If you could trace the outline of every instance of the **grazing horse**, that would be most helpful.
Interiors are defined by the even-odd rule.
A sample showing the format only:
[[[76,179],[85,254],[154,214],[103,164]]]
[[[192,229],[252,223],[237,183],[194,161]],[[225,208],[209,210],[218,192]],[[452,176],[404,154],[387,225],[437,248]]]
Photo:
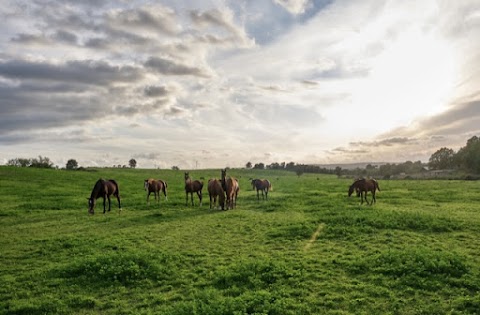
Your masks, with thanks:
[[[190,177],[188,172],[185,172],[184,176],[185,180],[186,203],[187,206],[188,204],[188,195],[190,192],[191,198],[191,202],[192,206],[194,205],[193,198],[193,194],[194,192],[198,194],[200,206],[202,205],[202,196],[203,182],[202,182],[198,180],[192,180]]]
[[[252,188],[257,191],[257,200],[259,200],[259,194],[260,190],[262,194],[262,199],[267,199],[268,201],[268,192],[272,190],[272,186],[269,180],[265,179],[252,179],[251,182]]]
[[[370,191],[372,194],[372,200],[369,205],[376,203],[376,199],[375,194],[376,190],[380,191],[380,189],[378,183],[375,179],[359,179],[354,182],[349,188],[348,194],[349,198],[355,190],[358,196],[362,197],[361,198],[361,204],[363,204],[363,200],[364,200],[369,204],[368,200],[367,199],[367,193]]]
[[[165,181],[161,180],[156,180],[151,178],[149,179],[144,180],[144,187],[147,192],[147,205],[149,205],[149,197],[152,192],[154,193],[154,197],[157,202],[160,203],[160,192],[163,192],[166,201],[168,199],[167,194],[167,184]]]
[[[227,170],[222,168],[221,173],[221,179],[222,187],[226,193],[226,197],[227,209],[232,209],[236,208],[236,203],[239,191],[239,184],[237,179],[235,178],[230,177],[226,178],[226,174]]]
[[[93,215],[94,214],[94,210],[96,203],[96,199],[103,197],[103,206],[104,210],[103,212],[105,215],[106,209],[106,197],[108,200],[108,211],[112,210],[111,209],[111,201],[110,196],[112,195],[116,197],[118,201],[119,209],[119,213],[122,209],[119,193],[119,189],[118,185],[115,180],[110,179],[110,180],[99,179],[95,184],[92,190],[90,198],[88,198],[89,208],[88,212]]]
[[[216,179],[210,179],[208,182],[208,190],[210,201],[210,208],[211,210],[213,205],[214,209],[216,207],[217,199],[218,197],[218,205],[222,208],[220,209],[225,210],[225,193],[220,180]]]

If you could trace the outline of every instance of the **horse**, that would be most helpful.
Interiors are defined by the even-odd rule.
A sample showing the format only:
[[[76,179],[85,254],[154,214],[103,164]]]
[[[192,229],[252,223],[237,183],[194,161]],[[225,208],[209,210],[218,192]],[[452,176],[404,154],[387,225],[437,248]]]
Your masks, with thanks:
[[[364,198],[368,205],[369,203],[367,199],[367,193],[370,191],[372,194],[372,200],[369,205],[376,203],[376,199],[375,194],[376,190],[380,191],[380,188],[377,181],[374,179],[357,179],[359,180],[355,180],[353,184],[349,187],[348,196],[350,197],[355,190],[358,196],[362,197],[361,198],[361,204],[363,204],[363,202]]]
[[[202,182],[198,180],[192,180],[190,177],[188,172],[185,172],[184,175],[185,183],[186,201],[186,205],[188,205],[188,195],[190,192],[191,198],[191,202],[192,206],[194,205],[193,198],[193,194],[194,192],[198,194],[200,206],[202,205],[202,196],[203,182]]]
[[[220,209],[225,210],[225,192],[223,188],[222,189],[222,184],[220,180],[216,179],[209,179],[208,184],[208,190],[210,201],[210,209],[212,209],[212,206],[215,207],[218,197],[218,205],[222,208]]]
[[[165,181],[161,180],[156,180],[151,178],[149,179],[145,179],[144,182],[144,187],[147,192],[147,205],[149,205],[149,197],[152,192],[154,193],[154,197],[160,204],[160,192],[164,192],[163,193],[165,197],[165,200],[168,200],[167,193],[167,184]]]
[[[122,210],[121,206],[121,202],[119,193],[119,189],[118,185],[116,181],[112,179],[109,180],[99,179],[95,184],[92,190],[90,198],[86,198],[88,199],[89,208],[88,212],[93,215],[96,202],[96,198],[97,199],[101,197],[103,198],[103,206],[104,210],[103,212],[105,215],[106,209],[106,197],[108,200],[108,211],[112,210],[111,209],[111,201],[110,196],[112,195],[116,197],[118,201],[119,209],[119,214]]]
[[[239,191],[239,184],[237,179],[235,178],[230,177],[226,178],[226,174],[227,170],[222,168],[221,173],[221,179],[222,187],[226,193],[226,197],[227,209],[232,209],[236,208],[236,203]]]
[[[257,191],[257,200],[259,200],[259,193],[261,190],[262,194],[262,199],[267,199],[268,201],[268,192],[272,190],[272,186],[269,180],[265,179],[252,179],[251,182],[252,188]]]

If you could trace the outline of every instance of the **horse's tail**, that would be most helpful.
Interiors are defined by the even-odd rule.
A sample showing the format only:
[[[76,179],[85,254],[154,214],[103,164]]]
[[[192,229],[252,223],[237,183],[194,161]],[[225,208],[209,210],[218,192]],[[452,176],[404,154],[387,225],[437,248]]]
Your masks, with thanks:
[[[271,183],[268,179],[267,181],[268,185],[268,189],[269,191],[273,191],[273,188]]]
[[[377,181],[375,179],[374,181],[376,189],[378,189],[378,191],[381,191]]]
[[[119,196],[119,186],[117,182],[115,180],[111,179],[109,181],[113,183],[115,187],[115,191],[116,190],[114,194],[114,195]]]

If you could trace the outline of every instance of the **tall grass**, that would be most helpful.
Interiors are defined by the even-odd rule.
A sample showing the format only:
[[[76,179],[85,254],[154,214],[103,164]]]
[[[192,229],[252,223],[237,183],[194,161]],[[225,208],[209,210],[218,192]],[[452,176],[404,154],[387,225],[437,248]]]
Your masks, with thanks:
[[[350,181],[330,176],[305,174],[301,176],[281,171],[229,170],[229,174],[239,178],[241,188],[237,209],[227,211],[209,210],[207,189],[204,189],[204,205],[186,206],[182,171],[161,170],[95,169],[87,172],[24,168],[0,167],[0,314],[477,314],[480,306],[480,244],[479,183],[470,181],[380,181],[381,192],[377,196],[377,205],[359,205],[359,199],[346,197]],[[116,201],[112,201],[112,212],[103,215],[100,202],[93,217],[87,214],[87,199],[96,180],[101,177],[117,179],[124,211],[118,215]],[[161,178],[168,182],[169,199],[147,205],[142,181],[149,177]],[[272,181],[274,189],[267,201],[258,201],[249,183],[250,177],[265,177]],[[194,179],[220,177],[220,170],[194,170],[189,173]]]

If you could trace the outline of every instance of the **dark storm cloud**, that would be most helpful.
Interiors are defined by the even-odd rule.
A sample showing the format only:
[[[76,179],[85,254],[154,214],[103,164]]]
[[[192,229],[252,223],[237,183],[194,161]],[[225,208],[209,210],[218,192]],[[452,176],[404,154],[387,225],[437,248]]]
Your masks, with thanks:
[[[115,81],[126,82],[133,81],[142,77],[142,73],[139,69],[132,66],[115,66],[102,61],[70,61],[59,65],[46,62],[34,62],[22,60],[12,60],[8,61],[0,62],[0,76],[4,78],[26,80],[46,80],[66,82],[73,82],[92,85],[107,85]]]
[[[174,61],[163,58],[156,57],[152,57],[145,62],[145,66],[154,70],[159,73],[166,75],[177,75],[181,76],[185,75],[189,75],[207,78],[211,76],[207,72],[200,68],[191,66],[183,65]]]

